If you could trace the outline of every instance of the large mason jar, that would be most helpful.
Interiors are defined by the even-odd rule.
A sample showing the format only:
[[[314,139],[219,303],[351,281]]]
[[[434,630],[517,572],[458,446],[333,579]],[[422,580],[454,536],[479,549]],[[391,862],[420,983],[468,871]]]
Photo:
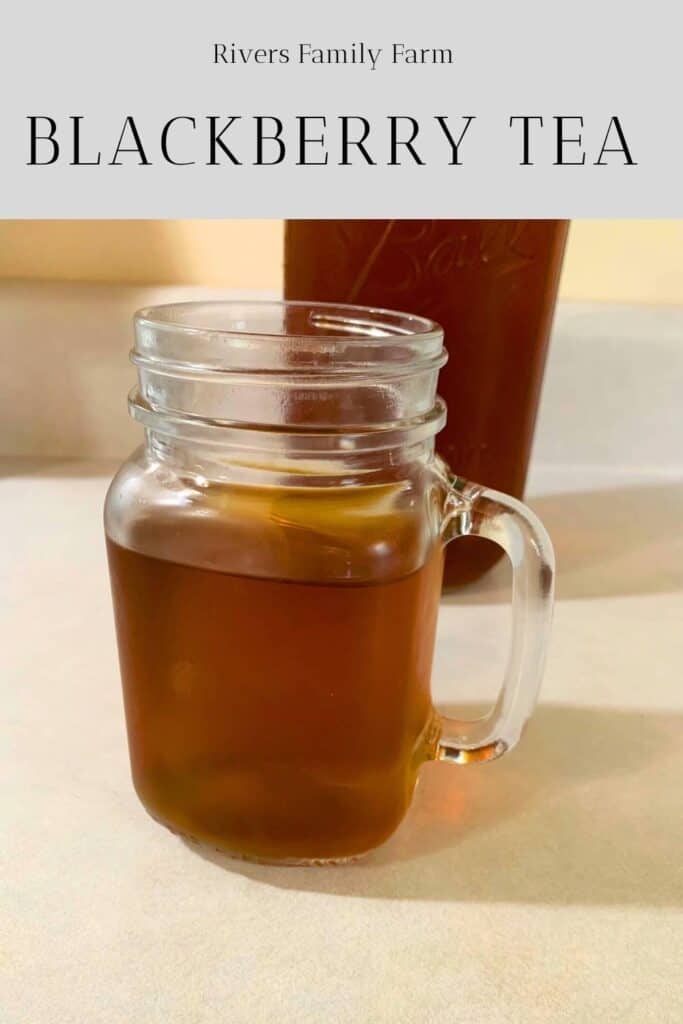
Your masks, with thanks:
[[[404,309],[438,321],[445,330],[445,346],[451,358],[441,374],[439,389],[449,408],[448,422],[437,440],[437,450],[456,472],[519,498],[523,497],[568,226],[568,222],[559,220],[291,220],[286,222],[284,252],[284,298],[299,300],[316,299]],[[448,587],[475,579],[491,566],[500,554],[493,545],[477,537],[447,550],[444,581]]]

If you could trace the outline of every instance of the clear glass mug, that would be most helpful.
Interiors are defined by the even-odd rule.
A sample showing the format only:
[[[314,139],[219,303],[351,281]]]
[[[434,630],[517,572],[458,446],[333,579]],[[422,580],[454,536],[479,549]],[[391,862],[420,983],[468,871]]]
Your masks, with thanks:
[[[515,746],[536,701],[550,625],[554,555],[543,525],[521,502],[459,478],[434,454],[434,437],[445,421],[445,406],[436,393],[438,373],[446,358],[439,325],[409,314],[323,303],[179,303],[140,311],[135,320],[138,386],[130,398],[130,413],[145,427],[145,444],[120,468],[107,493],[105,524],[133,778],[140,799],[151,815],[174,831],[241,857],[275,862],[318,863],[357,857],[380,844],[396,829],[407,811],[422,763],[437,758],[459,764],[491,760]],[[513,568],[513,628],[509,661],[498,702],[485,718],[463,722],[439,716],[430,699],[430,678],[445,545],[469,534],[487,537],[506,551]]]

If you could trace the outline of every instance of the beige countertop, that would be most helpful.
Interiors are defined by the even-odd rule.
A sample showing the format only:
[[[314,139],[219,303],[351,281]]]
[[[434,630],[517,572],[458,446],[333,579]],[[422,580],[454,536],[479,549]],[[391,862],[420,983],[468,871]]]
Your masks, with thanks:
[[[328,868],[277,868],[242,864],[190,847],[145,816],[130,784],[100,513],[111,463],[10,459],[0,462],[0,684],[1,808],[0,1018],[4,1024],[202,1024],[212,1022],[471,1024],[646,1024],[678,1024],[683,1018],[680,972],[683,952],[683,466],[673,458],[680,444],[681,412],[664,408],[673,370],[649,380],[647,366],[613,371],[624,409],[623,460],[607,440],[620,434],[595,414],[604,347],[589,355],[597,382],[581,407],[577,430],[565,419],[571,465],[552,457],[562,430],[558,404],[581,354],[568,359],[561,343],[552,359],[531,484],[531,502],[544,519],[556,544],[559,572],[555,627],[541,703],[518,749],[495,764],[464,767],[427,765],[408,819],[389,843],[357,865]],[[494,692],[500,672],[507,620],[504,567],[442,606],[434,693],[441,701],[479,701]],[[591,438],[590,416],[602,459],[584,462],[577,434]],[[678,442],[668,435],[678,416]]]

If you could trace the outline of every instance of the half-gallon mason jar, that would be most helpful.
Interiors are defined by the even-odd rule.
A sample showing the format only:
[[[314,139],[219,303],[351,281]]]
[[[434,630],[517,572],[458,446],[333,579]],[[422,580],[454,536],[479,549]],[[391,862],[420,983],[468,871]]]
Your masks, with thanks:
[[[133,777],[138,794],[151,815],[173,830],[239,856],[269,861],[320,862],[352,858],[377,846],[395,830],[408,808],[421,764],[436,757],[459,764],[494,758],[514,746],[535,703],[547,637],[553,580],[551,544],[536,517],[517,501],[459,478],[434,453],[434,437],[445,421],[445,405],[436,395],[437,377],[445,357],[439,325],[415,316],[359,307],[292,303],[200,303],[150,308],[137,313],[134,356],[139,384],[130,401],[131,414],[144,426],[145,442],[118,471],[107,493],[105,523]],[[512,649],[500,697],[489,716],[471,723],[441,718],[431,704],[430,676],[445,545],[473,534],[499,543],[511,559],[514,577]]]
[[[437,320],[444,329],[449,361],[440,379],[439,389],[449,408],[449,421],[436,442],[439,454],[463,474],[519,498],[523,496],[568,225],[562,220],[292,220],[286,222],[284,248],[284,293],[286,299],[314,299],[404,309]],[[448,549],[443,584],[453,587],[477,578],[497,560],[496,546],[474,537]]]

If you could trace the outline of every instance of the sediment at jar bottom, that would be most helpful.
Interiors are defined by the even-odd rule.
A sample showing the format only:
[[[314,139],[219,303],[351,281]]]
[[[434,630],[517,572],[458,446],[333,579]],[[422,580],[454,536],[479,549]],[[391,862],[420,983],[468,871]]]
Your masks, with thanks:
[[[430,755],[432,712],[429,687],[442,566],[441,549],[435,546],[420,569],[399,578],[374,582],[302,582],[235,575],[146,555],[107,541],[133,774],[137,792],[151,814],[171,829],[235,855],[267,860],[326,860],[356,856],[380,844],[397,828],[409,805],[420,764]]]

